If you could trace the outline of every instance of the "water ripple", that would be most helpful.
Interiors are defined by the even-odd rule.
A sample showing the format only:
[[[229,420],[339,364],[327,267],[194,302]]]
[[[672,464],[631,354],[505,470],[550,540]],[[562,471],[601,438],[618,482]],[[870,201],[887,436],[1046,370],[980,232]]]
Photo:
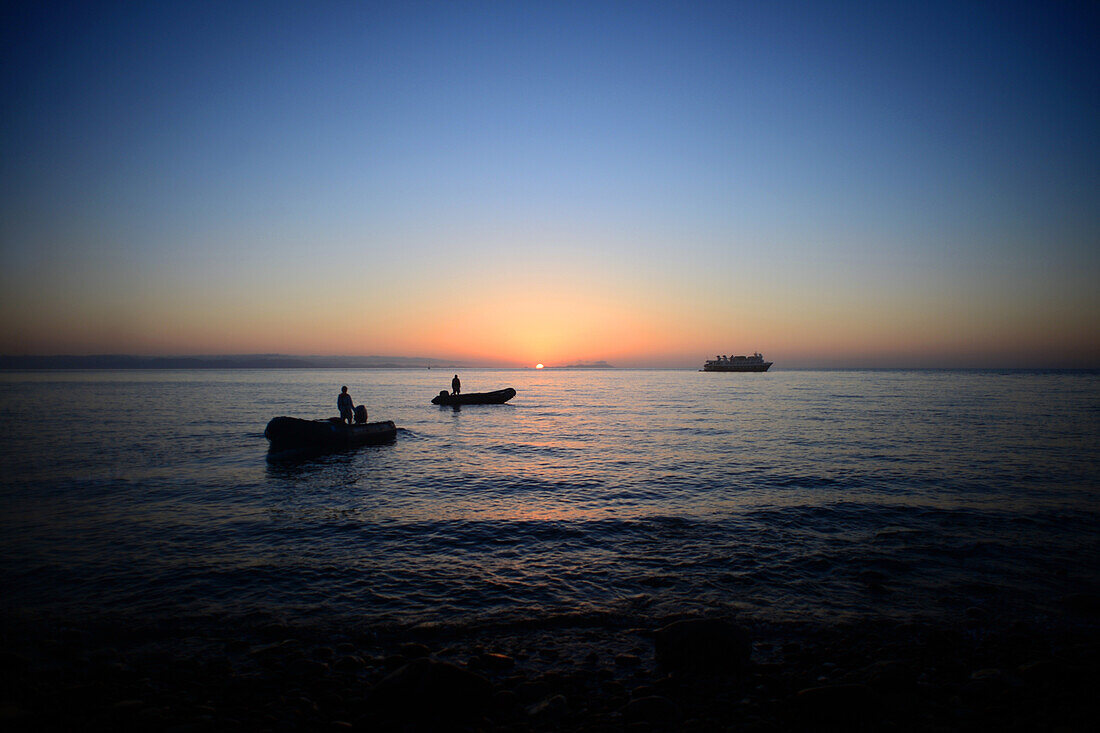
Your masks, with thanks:
[[[55,613],[209,614],[227,618],[343,618],[383,625],[608,623],[641,616],[719,609],[777,617],[846,618],[868,614],[956,614],[969,605],[989,603],[1027,615],[1043,612],[1070,590],[1100,589],[1099,496],[1100,386],[1094,374],[828,372],[769,374],[753,381],[687,372],[471,372],[463,383],[520,389],[506,409],[440,410],[429,405],[438,375],[398,371],[312,372],[3,374],[0,384],[0,576],[3,608]],[[393,445],[269,461],[261,428],[273,414],[326,415],[340,383],[368,405],[372,416],[394,419],[400,432]],[[39,410],[59,393],[83,410],[75,423],[49,419]],[[165,405],[159,416],[133,406]]]

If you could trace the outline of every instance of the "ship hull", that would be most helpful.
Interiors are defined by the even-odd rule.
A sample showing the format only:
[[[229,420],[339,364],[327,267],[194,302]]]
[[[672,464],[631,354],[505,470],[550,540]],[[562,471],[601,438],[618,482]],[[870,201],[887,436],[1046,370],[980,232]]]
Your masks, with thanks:
[[[699,371],[712,372],[767,372],[773,362],[767,362],[762,364],[742,365],[726,365],[714,366],[708,365]]]

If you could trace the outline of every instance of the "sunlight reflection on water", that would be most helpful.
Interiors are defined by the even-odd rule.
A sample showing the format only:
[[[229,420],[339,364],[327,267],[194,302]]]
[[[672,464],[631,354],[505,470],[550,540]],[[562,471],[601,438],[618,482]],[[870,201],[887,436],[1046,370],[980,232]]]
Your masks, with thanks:
[[[0,374],[0,500],[3,504],[0,563],[8,608],[92,612],[341,615],[395,622],[543,615],[587,609],[644,613],[727,606],[770,615],[944,612],[985,601],[1039,608],[1056,593],[1097,586],[1100,546],[1094,532],[1098,511],[1100,384],[1095,374],[955,372],[774,372],[762,375],[659,371],[471,371],[462,373],[464,392],[514,386],[519,394],[509,405],[442,408],[428,404],[448,374],[425,370],[185,372],[52,372]],[[291,462],[267,461],[263,427],[275,414],[321,417],[333,414],[340,384],[377,419],[393,419],[401,429],[396,443]],[[869,595],[868,573],[883,575],[888,594]],[[64,404],[64,416],[43,408]]]

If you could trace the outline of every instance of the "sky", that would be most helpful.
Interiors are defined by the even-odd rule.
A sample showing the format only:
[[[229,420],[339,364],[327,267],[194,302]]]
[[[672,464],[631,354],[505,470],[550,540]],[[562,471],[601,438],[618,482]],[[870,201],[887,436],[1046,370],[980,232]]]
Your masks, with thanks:
[[[588,2],[24,3],[5,8],[0,38],[0,354],[317,354],[425,356],[489,365],[563,364],[601,359],[620,366],[698,367],[713,355],[761,352],[778,367],[1100,367],[1100,7],[1095,3],[978,3]]]

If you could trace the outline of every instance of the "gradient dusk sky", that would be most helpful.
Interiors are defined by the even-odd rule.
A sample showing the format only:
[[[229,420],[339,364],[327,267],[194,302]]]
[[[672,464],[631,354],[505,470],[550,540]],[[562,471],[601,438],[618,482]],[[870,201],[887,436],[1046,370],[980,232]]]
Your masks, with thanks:
[[[4,10],[0,159],[0,354],[186,354],[259,353],[427,356],[499,365],[605,360],[620,366],[697,366],[713,354],[762,352],[778,366],[1100,366],[1100,3],[980,3],[588,2],[21,3]]]

